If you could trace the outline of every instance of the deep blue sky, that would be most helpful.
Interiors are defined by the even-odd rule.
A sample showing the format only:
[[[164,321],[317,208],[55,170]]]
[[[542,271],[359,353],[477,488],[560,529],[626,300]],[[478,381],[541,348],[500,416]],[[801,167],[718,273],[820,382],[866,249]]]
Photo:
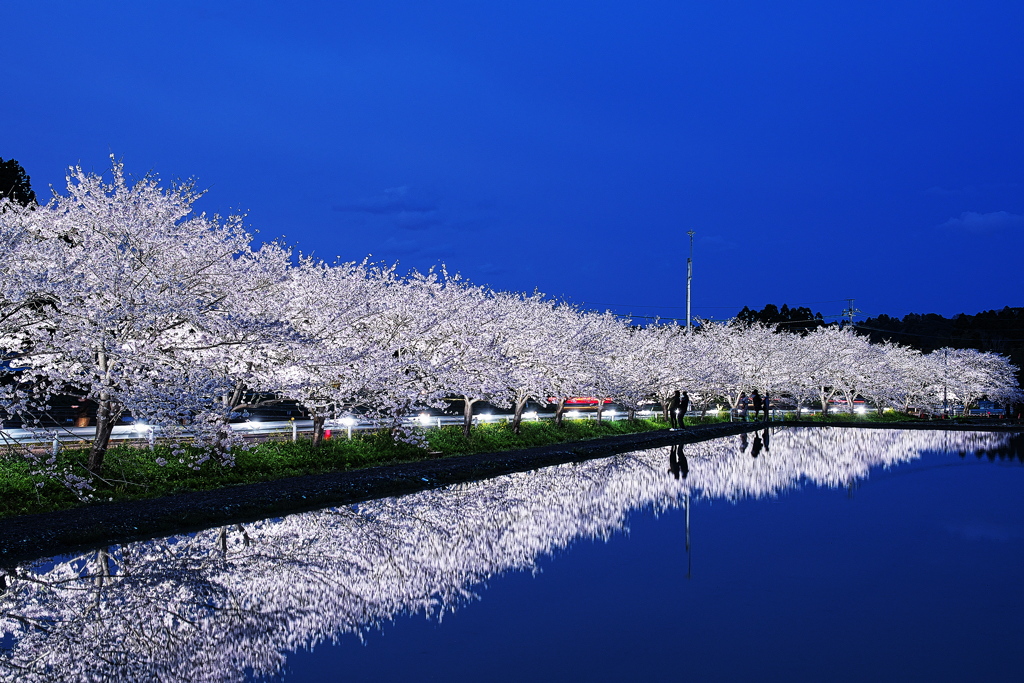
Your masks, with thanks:
[[[969,312],[1024,303],[1019,267],[1024,236],[1024,2],[975,0],[626,2],[485,1],[264,3],[260,2],[90,3],[38,1],[3,5],[3,100],[0,110],[0,157],[19,159],[44,197],[50,184],[60,187],[68,164],[103,172],[112,152],[137,176],[154,169],[165,180],[194,177],[211,192],[200,203],[207,212],[247,211],[250,227],[325,257],[373,258],[423,269],[440,260],[477,282],[514,290],[539,290],[577,302],[612,303],[619,312],[683,316],[687,230],[695,230],[694,313],[710,317],[731,316],[745,305],[811,303],[825,315],[839,313],[849,296],[864,313]]]

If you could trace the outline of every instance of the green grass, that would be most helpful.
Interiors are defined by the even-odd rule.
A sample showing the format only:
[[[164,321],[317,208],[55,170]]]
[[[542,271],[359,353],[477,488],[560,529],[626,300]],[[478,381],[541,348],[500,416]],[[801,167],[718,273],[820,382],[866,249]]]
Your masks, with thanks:
[[[200,452],[191,450],[181,462],[167,446],[157,446],[154,450],[122,445],[111,448],[106,454],[102,479],[94,481],[93,500],[100,501],[139,499],[303,475],[345,470],[375,465],[463,454],[491,452],[662,429],[668,425],[655,420],[603,422],[566,420],[560,429],[550,421],[523,423],[521,435],[514,435],[507,423],[484,424],[473,428],[468,439],[463,436],[461,427],[453,426],[426,430],[428,450],[401,443],[394,443],[386,433],[355,434],[351,440],[335,438],[324,442],[320,448],[313,449],[310,440],[262,442],[245,451],[238,450],[234,467],[225,467],[211,460],[194,470],[190,464]],[[84,504],[61,483],[30,473],[34,468],[19,454],[0,455],[0,518],[70,508]],[[86,449],[66,449],[58,455],[57,467],[79,475],[85,475]],[[157,465],[157,458],[165,459],[167,465]]]
[[[640,432],[668,428],[667,424],[656,420],[610,421],[565,420],[562,427],[556,427],[552,421],[524,422],[520,435],[515,435],[507,423],[483,424],[473,428],[468,439],[464,437],[461,426],[450,426],[428,431],[427,436],[430,449],[447,455],[491,452],[575,441],[614,435]]]

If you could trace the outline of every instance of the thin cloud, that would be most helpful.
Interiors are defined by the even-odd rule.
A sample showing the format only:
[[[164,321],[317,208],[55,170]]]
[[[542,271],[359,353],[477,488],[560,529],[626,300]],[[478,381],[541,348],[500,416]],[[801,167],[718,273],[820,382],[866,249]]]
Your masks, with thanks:
[[[949,188],[941,186],[933,186],[923,190],[923,194],[937,197],[970,198],[974,198],[995,193],[1017,190],[1021,185],[1018,183],[986,183],[988,184],[970,185],[958,188]]]
[[[1013,230],[1024,228],[1024,215],[1012,214],[1005,211],[1000,211],[991,213],[963,212],[956,218],[951,218],[939,226],[946,229],[979,233],[988,233],[1006,230]]]
[[[1020,540],[1024,535],[1020,530],[1009,526],[980,523],[966,524],[952,525],[948,527],[949,531],[955,535],[967,540],[976,541],[1008,542]]]
[[[410,194],[408,186],[402,186],[386,189],[379,195],[338,204],[333,207],[334,211],[353,213],[362,213],[376,215],[415,214],[436,212],[438,208],[435,202],[416,197]]]

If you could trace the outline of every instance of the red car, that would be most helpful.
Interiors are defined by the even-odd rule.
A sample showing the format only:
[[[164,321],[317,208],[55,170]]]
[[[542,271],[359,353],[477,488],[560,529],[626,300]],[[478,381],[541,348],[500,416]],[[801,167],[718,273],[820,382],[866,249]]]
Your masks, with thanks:
[[[595,397],[573,397],[565,399],[565,405],[568,407],[598,407],[599,399]],[[558,399],[554,397],[549,397],[548,399],[549,403],[556,404],[558,403]],[[603,404],[608,404],[612,403],[612,399],[608,398],[604,398]]]

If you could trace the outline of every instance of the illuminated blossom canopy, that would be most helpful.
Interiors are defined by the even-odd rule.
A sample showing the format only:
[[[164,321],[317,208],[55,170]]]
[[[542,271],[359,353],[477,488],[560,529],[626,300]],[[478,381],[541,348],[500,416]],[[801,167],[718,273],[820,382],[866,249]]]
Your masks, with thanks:
[[[687,391],[702,412],[720,400],[733,408],[754,389],[828,411],[836,401],[848,411],[859,396],[881,408],[936,407],[944,399],[968,406],[985,397],[1008,404],[1021,399],[1013,365],[1000,354],[950,348],[924,355],[894,343],[873,344],[850,328],[824,325],[799,336],[758,322],[702,323],[694,333],[675,325],[632,326],[629,320],[552,301],[542,295],[494,291],[441,269],[400,274],[395,267],[367,262],[325,262],[271,243],[256,247],[240,216],[209,216],[193,211],[200,194],[188,183],[165,188],[150,175],[132,183],[115,160],[107,179],[75,167],[68,174],[66,190],[41,207],[0,199],[0,345],[17,380],[0,383],[0,412],[40,426],[55,395],[70,395],[97,404],[96,433],[90,449],[89,471],[100,474],[112,427],[126,414],[171,434],[184,433],[207,447],[200,459],[217,458],[229,466],[235,437],[228,421],[261,402],[294,400],[314,419],[314,442],[319,442],[326,421],[359,411],[392,431],[395,438],[419,442],[404,420],[416,411],[459,398],[465,407],[465,429],[472,424],[474,405],[482,401],[513,409],[513,429],[518,429],[527,400],[554,404],[559,425],[570,396],[612,398],[629,412],[648,402],[666,402],[675,390]],[[77,488],[88,488],[88,477],[53,470],[52,463],[30,453],[38,468]]]

